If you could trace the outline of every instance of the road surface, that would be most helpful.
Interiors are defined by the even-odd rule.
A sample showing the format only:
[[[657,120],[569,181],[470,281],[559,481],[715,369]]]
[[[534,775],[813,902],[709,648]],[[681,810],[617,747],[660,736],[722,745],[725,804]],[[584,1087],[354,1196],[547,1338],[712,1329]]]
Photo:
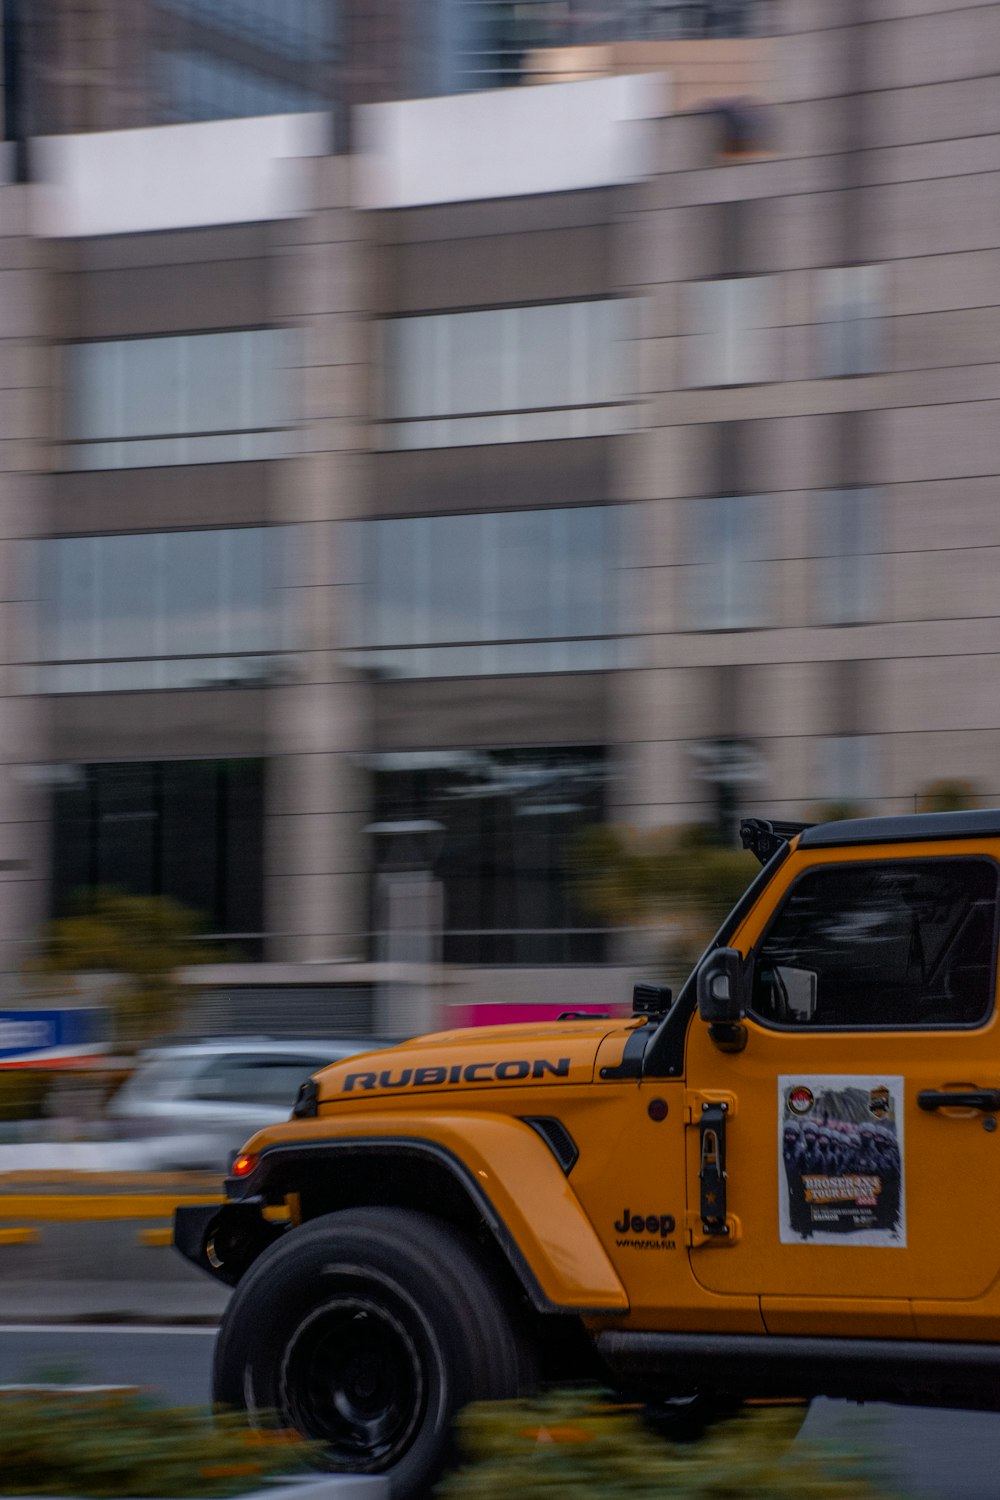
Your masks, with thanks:
[[[200,1327],[58,1327],[0,1324],[0,1383],[42,1380],[75,1383],[139,1384],[175,1404],[202,1404],[210,1401],[210,1371],[215,1329]],[[803,1429],[803,1436],[862,1446],[881,1455],[900,1494],[944,1500],[996,1500],[1000,1490],[1000,1414],[968,1413],[874,1405],[860,1408],[840,1402],[817,1401]]]

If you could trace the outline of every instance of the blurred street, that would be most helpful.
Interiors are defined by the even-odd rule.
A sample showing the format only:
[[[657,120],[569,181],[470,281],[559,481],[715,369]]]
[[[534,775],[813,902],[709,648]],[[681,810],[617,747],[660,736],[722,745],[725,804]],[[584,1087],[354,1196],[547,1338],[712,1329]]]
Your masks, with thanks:
[[[866,1407],[817,1400],[803,1428],[800,1440],[838,1441],[848,1448],[855,1443],[879,1455],[899,1492],[933,1500],[996,1500],[1000,1455],[1000,1414],[967,1413],[875,1405]],[[215,1332],[213,1328],[155,1327],[106,1327],[50,1328],[20,1324],[0,1324],[0,1382],[43,1380],[140,1385],[179,1405],[209,1402],[211,1361]]]

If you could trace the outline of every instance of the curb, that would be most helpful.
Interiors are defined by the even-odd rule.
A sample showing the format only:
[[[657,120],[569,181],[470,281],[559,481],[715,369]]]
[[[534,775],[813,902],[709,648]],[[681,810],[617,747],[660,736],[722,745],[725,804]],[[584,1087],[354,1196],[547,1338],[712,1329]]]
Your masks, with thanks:
[[[273,1485],[265,1489],[245,1492],[234,1496],[229,1500],[389,1500],[388,1481],[382,1477],[329,1475],[318,1481],[296,1477],[277,1479]],[[2,1500],[38,1500],[38,1497],[4,1496]],[[47,1497],[47,1500],[79,1500],[79,1497],[66,1496],[62,1497]],[[171,1496],[162,1500],[172,1500]]]
[[[153,1256],[146,1279],[79,1280],[67,1277],[65,1255],[45,1267],[46,1274],[29,1275],[22,1267],[17,1278],[0,1277],[0,1323],[7,1325],[42,1324],[52,1327],[87,1324],[106,1325],[163,1326],[167,1325],[217,1327],[232,1291],[177,1260],[178,1279],[166,1280],[159,1255],[135,1246],[135,1257]],[[25,1257],[45,1253],[45,1245],[24,1247]],[[0,1251],[3,1257],[22,1253],[17,1248]],[[160,1254],[173,1258],[170,1250]]]
[[[0,1171],[0,1190],[9,1185],[32,1187],[122,1187],[141,1188],[152,1187],[171,1188],[181,1186],[197,1186],[206,1191],[221,1191],[223,1178],[219,1173],[186,1171],[168,1172],[113,1170],[20,1168]]]
[[[276,1480],[274,1484],[266,1489],[245,1492],[229,1498],[232,1500],[389,1500],[388,1481],[382,1477],[329,1475],[320,1480],[302,1479],[297,1476]],[[38,1500],[38,1497],[4,1496],[2,1500]],[[65,1496],[61,1497],[47,1497],[47,1500],[79,1500],[79,1497]],[[172,1500],[171,1496],[162,1500]]]

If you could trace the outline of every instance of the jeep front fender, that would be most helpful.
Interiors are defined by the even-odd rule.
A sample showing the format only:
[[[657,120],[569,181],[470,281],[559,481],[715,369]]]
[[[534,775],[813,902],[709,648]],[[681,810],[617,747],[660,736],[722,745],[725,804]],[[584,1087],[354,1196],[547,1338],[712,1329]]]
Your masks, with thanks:
[[[571,1186],[548,1146],[531,1127],[509,1116],[482,1112],[426,1115],[395,1110],[375,1118],[369,1113],[278,1125],[255,1136],[243,1150],[258,1159],[253,1171],[232,1188],[241,1196],[262,1194],[269,1199],[295,1188],[296,1179],[309,1164],[328,1166],[332,1178],[340,1161],[368,1157],[375,1171],[379,1160],[429,1161],[452,1176],[461,1186],[502,1249],[535,1306],[544,1311],[628,1312],[627,1293]]]

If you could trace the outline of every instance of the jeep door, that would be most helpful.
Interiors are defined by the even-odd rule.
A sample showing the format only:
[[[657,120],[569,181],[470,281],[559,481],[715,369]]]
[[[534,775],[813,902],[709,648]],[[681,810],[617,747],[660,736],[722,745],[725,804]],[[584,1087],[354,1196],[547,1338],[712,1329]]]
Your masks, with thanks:
[[[930,843],[841,848],[790,855],[770,892],[737,933],[732,944],[748,958],[749,986],[744,1051],[722,1051],[696,1014],[687,1034],[689,1257],[696,1280],[712,1293],[758,1293],[768,1329],[789,1332],[948,1332],[968,1337],[967,1306],[986,1292],[1000,1272],[1000,1131],[996,1130],[1000,1083],[1000,1046],[996,1021],[998,844]],[[724,1191],[728,1233],[702,1233],[705,1185]],[[698,1118],[706,1102],[728,1106],[707,1116],[720,1125],[713,1135]],[[726,1176],[716,1176],[721,1145]]]

